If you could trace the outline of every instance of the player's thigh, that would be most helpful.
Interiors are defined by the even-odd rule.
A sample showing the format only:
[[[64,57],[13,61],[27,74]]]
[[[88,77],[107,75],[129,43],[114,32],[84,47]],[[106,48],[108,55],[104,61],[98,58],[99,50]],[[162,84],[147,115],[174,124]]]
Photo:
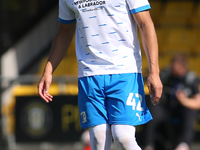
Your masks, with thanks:
[[[92,77],[87,77],[79,78],[78,83],[79,92],[78,95],[78,100],[80,117],[81,127],[83,128],[87,128],[101,124],[106,123],[107,123],[108,118],[107,117],[107,112],[105,106],[105,97],[102,90],[103,82],[103,76],[90,76]]]
[[[106,90],[106,95],[108,98],[107,103],[109,119],[109,124],[118,124],[137,125],[142,124],[147,122],[152,119],[152,117],[146,105],[145,98],[144,88],[143,79],[142,75],[139,73],[131,73],[129,74],[125,74],[117,75],[110,80],[111,82],[109,87],[107,91]]]

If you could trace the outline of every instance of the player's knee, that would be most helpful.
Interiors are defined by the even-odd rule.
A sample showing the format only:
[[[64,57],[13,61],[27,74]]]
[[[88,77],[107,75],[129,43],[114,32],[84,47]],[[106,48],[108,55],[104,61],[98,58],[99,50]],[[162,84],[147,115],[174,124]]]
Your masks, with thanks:
[[[99,144],[103,143],[101,144],[105,143],[106,136],[105,132],[107,131],[104,130],[97,130],[91,134],[94,134],[93,137],[94,140],[97,141],[98,145]]]
[[[130,138],[126,136],[122,136],[120,137],[116,135],[114,136],[113,137],[114,141],[117,147],[121,149],[123,148],[124,150],[126,146],[127,148],[128,144],[129,146],[131,141],[130,142],[131,139]]]
[[[113,137],[115,144],[118,150],[141,150],[141,149],[138,145],[135,138],[127,136],[122,136],[120,137],[116,136],[114,137]]]
[[[105,149],[105,147],[109,147],[109,144],[110,146],[112,140],[111,135],[110,127],[107,126],[109,125],[100,125],[93,127],[89,129],[90,135],[91,147],[93,147],[93,149],[98,150]]]
[[[141,150],[136,141],[135,136],[135,127],[131,126],[123,125],[112,125],[112,134],[116,147],[120,150]]]

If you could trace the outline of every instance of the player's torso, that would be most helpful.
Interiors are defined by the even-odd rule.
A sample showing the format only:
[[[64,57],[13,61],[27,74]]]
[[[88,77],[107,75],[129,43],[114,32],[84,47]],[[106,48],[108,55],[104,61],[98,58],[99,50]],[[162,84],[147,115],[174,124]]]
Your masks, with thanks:
[[[87,74],[84,75],[93,75],[92,71],[98,74],[116,73],[139,72],[141,64],[140,48],[137,36],[137,26],[131,15],[129,8],[125,0],[66,0],[66,3],[70,9],[74,12],[77,24],[76,37],[76,52],[79,65],[79,75],[81,71]],[[133,60],[136,59],[136,61]],[[89,74],[86,73],[89,72]]]

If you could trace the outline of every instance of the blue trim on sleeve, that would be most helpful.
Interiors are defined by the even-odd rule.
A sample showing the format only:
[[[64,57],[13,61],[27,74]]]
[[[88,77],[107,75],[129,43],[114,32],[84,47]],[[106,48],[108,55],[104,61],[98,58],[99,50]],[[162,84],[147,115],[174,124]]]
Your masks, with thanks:
[[[76,21],[76,19],[70,20],[64,20],[60,18],[58,18],[58,21],[64,24],[70,24]]]
[[[131,14],[133,14],[146,10],[151,9],[150,5],[149,4],[135,9],[133,9],[131,10]]]

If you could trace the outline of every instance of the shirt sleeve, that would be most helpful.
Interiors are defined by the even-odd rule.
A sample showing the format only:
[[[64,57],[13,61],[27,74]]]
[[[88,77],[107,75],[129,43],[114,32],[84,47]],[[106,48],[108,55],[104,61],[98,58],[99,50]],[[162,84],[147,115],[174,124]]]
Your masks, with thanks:
[[[68,7],[66,0],[59,0],[59,12],[58,21],[64,24],[68,24],[72,23],[76,21],[74,12]]]
[[[132,14],[147,10],[151,9],[150,5],[148,1],[149,0],[127,0],[128,5],[130,10]]]

